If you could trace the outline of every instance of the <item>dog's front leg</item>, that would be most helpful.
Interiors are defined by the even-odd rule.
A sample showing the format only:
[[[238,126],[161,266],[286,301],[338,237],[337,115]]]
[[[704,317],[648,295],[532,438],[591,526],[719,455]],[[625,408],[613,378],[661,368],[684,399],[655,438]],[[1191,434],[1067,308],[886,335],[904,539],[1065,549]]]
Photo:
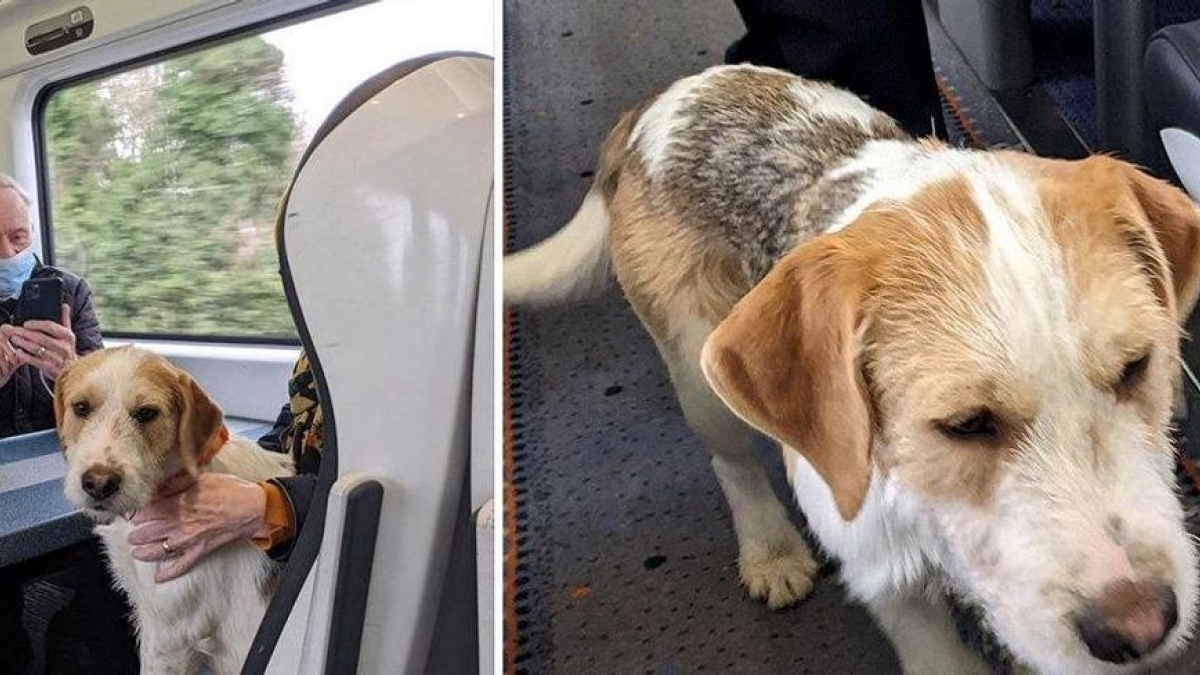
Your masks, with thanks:
[[[989,675],[990,670],[980,657],[969,650],[960,640],[948,611],[941,602],[917,595],[872,600],[868,604],[869,609],[897,652],[905,675]]]
[[[689,425],[705,444],[712,457],[712,465],[731,510],[738,542],[740,578],[752,597],[764,599],[772,609],[794,604],[810,593],[818,566],[806,542],[789,519],[785,510],[772,489],[755,444],[756,433],[732,413],[712,391],[700,369],[700,352],[710,327],[698,324],[679,331],[674,341],[659,341],[659,348],[667,363],[680,405]]]
[[[140,675],[192,675],[197,672],[202,662],[201,656],[195,652],[193,646],[185,644],[181,641],[171,639],[162,631],[153,630],[144,630],[139,637],[139,653],[141,664]]]

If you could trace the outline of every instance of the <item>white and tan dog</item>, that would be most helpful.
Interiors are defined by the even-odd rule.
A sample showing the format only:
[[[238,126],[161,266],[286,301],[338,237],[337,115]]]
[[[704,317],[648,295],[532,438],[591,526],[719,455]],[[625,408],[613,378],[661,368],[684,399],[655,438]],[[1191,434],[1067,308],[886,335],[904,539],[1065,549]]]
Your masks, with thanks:
[[[969,608],[1020,667],[1043,673],[1082,675],[1130,672],[1178,653],[1193,631],[1197,599],[1196,558],[1176,495],[1169,427],[1178,371],[1180,324],[1192,310],[1200,285],[1200,213],[1182,193],[1118,160],[1054,161],[1011,152],[977,152],[909,138],[887,117],[844,91],[766,68],[718,67],[680,81],[624,116],[604,145],[595,183],[575,218],[554,237],[505,261],[505,296],[513,304],[550,304],[584,296],[604,286],[610,263],[630,303],[658,345],[689,424],[708,447],[738,532],[741,577],[752,595],[782,607],[808,594],[817,564],[774,496],[752,448],[754,428],[779,441],[796,498],[821,546],[838,561],[850,595],[867,606],[893,643],[908,674],[985,673],[988,666],[958,640],[949,608]]]
[[[239,674],[270,598],[274,568],[267,556],[248,542],[231,543],[211,553],[183,576],[165,583],[154,582],[158,564],[134,560],[128,536],[133,527],[127,517],[146,504],[165,481],[181,472],[223,471],[256,482],[292,472],[288,456],[267,452],[248,439],[229,436],[221,410],[188,374],[156,354],[130,347],[97,351],[72,364],[60,375],[55,388],[56,418],[68,469],[65,481],[66,496],[97,523],[95,530],[104,543],[114,577],[134,608],[143,674],[190,674],[206,663],[218,675]]]

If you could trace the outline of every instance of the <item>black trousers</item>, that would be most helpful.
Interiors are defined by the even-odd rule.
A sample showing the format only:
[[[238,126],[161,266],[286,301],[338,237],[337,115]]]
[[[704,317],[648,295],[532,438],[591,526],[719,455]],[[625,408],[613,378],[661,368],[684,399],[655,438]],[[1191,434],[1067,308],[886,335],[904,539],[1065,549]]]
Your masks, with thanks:
[[[0,675],[136,675],[139,671],[136,642],[130,621],[131,609],[123,596],[113,588],[102,549],[97,541],[92,540],[30,561],[0,569]]]
[[[747,28],[747,33],[726,51],[726,63],[746,62],[779,68],[806,77],[827,81],[849,90],[890,115],[915,136],[928,136],[935,127],[938,136],[946,137],[921,0],[734,0]]]

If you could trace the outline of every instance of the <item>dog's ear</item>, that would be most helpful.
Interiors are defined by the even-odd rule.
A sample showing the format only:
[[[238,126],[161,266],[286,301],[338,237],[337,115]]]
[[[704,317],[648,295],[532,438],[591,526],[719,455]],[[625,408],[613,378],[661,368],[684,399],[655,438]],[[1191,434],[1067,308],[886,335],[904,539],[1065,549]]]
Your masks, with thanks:
[[[196,475],[200,466],[206,464],[227,439],[222,410],[188,373],[180,371],[178,383],[182,405],[178,426],[178,442],[185,470],[190,474]]]
[[[702,354],[702,370],[718,396],[747,423],[803,455],[829,486],[842,518],[852,520],[860,509],[870,482],[871,405],[859,362],[861,339],[861,306],[869,285],[869,273],[838,235],[827,235],[802,245],[781,260],[765,278],[743,298],[709,336]]]
[[[1200,295],[1200,210],[1185,193],[1167,182],[1151,177],[1130,164],[1107,157],[1097,157],[1090,161],[1118,166],[1130,186],[1162,253],[1162,260],[1156,260],[1157,255],[1152,246],[1147,250],[1139,250],[1138,254],[1146,258],[1152,273],[1164,263],[1170,278],[1155,282],[1162,285],[1161,294],[1169,288],[1173,293],[1175,302],[1174,308],[1181,324],[1185,322],[1193,310]],[[1170,297],[1163,297],[1170,307]]]
[[[53,403],[56,427],[60,433],[63,429],[67,401],[70,395],[72,373],[78,361],[77,360],[63,367],[55,381],[53,393]]]

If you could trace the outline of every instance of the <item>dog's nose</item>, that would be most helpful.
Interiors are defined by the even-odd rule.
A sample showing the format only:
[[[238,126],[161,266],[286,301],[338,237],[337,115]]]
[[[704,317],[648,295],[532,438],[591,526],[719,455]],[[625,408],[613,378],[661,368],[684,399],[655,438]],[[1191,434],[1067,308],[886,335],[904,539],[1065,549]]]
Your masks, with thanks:
[[[104,499],[112,495],[119,489],[121,482],[121,475],[109,468],[94,466],[86,471],[82,476],[82,487],[85,493],[97,500]]]
[[[1075,618],[1076,630],[1094,657],[1103,661],[1120,664],[1138,660],[1148,655],[1163,642],[1178,620],[1177,600],[1174,591],[1165,585],[1126,580],[1109,585],[1099,598]]]

